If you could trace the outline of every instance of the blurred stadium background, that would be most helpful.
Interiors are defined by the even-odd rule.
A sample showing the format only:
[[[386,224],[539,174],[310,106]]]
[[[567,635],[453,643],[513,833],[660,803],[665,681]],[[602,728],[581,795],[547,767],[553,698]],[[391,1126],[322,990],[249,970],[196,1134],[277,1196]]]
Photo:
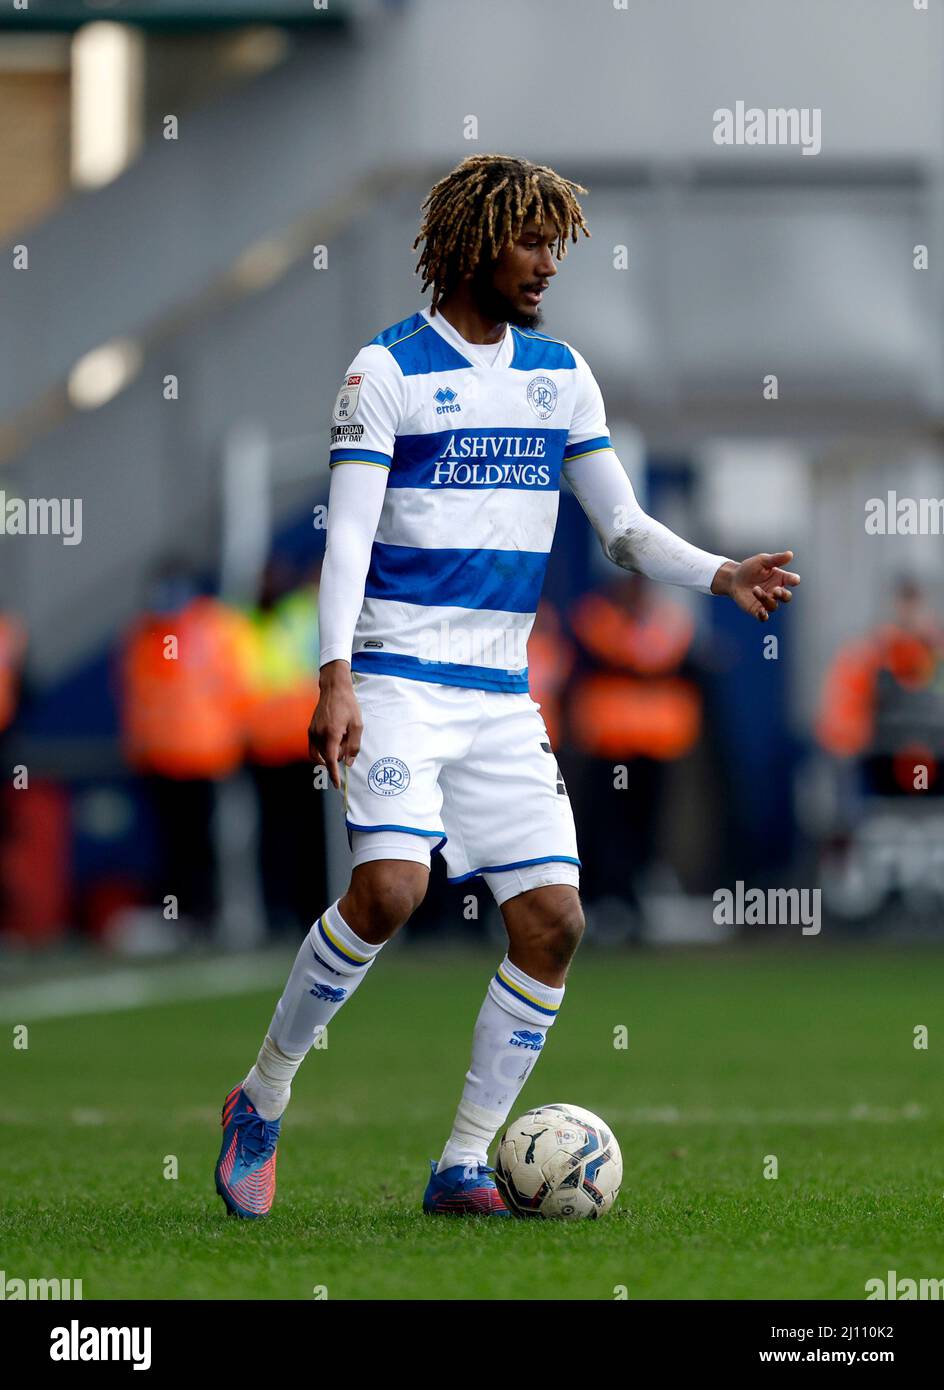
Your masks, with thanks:
[[[940,430],[944,395],[944,123],[940,14],[884,3],[632,3],[566,4],[271,0],[40,0],[0,16],[0,275],[0,479],[8,512],[16,499],[81,499],[81,536],[5,534],[1,545],[2,952],[35,963],[78,945],[147,955],[197,944],[244,950],[296,932],[345,881],[347,852],[335,794],[312,785],[302,737],[317,670],[317,579],[324,542],[327,418],[340,375],[357,346],[418,303],[410,248],[430,181],[472,150],[521,151],[585,183],[593,239],[576,247],[554,287],[545,329],[579,344],[602,382],[614,439],[646,508],[691,539],[734,556],[790,545],[805,583],[799,602],[761,630],[727,604],[618,582],[571,495],[566,495],[530,668],[578,810],[592,940],[713,940],[711,892],[732,883],[822,886],[824,912],[841,931],[939,931],[944,894],[940,761],[944,746],[941,535],[868,535],[867,499],[944,497]],[[716,146],[712,112],[736,102],[822,108],[822,151]],[[471,922],[440,871],[411,934],[495,931],[487,903]],[[170,614],[201,659],[154,665]],[[928,790],[913,790],[913,765],[928,765]],[[632,790],[613,790],[618,765]]]

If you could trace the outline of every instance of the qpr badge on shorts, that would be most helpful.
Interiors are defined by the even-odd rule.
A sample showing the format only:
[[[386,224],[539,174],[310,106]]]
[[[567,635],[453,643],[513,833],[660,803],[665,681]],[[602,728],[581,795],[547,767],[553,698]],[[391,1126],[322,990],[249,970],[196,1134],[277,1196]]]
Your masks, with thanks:
[[[367,779],[368,785],[374,792],[384,796],[394,796],[406,790],[410,783],[411,775],[405,763],[393,756],[379,758],[370,768]]]
[[[360,388],[364,381],[365,373],[354,373],[347,376],[339,392],[334,405],[333,418],[338,424],[342,424],[352,416],[357,407]]]
[[[556,407],[558,395],[557,387],[553,380],[543,375],[539,375],[531,379],[527,387],[527,399],[532,409],[540,420],[546,420],[553,412]]]

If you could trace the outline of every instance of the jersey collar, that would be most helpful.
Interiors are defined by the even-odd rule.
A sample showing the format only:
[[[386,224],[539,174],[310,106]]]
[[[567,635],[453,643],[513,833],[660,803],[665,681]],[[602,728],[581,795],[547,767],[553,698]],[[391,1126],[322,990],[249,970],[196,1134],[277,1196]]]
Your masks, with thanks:
[[[469,343],[441,314],[431,315],[427,307],[420,312],[433,329],[470,362],[473,367],[482,368],[486,370],[503,368],[508,366],[514,354],[515,347],[513,333],[510,325],[506,324],[504,336],[493,362],[483,360],[477,349],[483,345]]]

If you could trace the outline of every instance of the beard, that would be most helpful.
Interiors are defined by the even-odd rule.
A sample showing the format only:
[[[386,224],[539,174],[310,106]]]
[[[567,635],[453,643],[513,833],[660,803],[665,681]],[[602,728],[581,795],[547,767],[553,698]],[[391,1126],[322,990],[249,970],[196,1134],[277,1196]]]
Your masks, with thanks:
[[[483,316],[495,322],[506,322],[518,328],[537,328],[543,321],[540,305],[531,311],[524,311],[518,308],[513,301],[494,286],[492,279],[495,266],[485,265],[479,267],[472,281],[472,287],[477,307]]]

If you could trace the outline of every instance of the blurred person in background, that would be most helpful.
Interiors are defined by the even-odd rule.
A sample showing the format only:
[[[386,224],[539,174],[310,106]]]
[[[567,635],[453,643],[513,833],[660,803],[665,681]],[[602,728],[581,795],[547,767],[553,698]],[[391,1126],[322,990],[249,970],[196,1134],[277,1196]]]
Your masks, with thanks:
[[[254,776],[259,808],[260,875],[270,933],[296,936],[308,927],[325,893],[324,837],[323,828],[324,793],[315,783],[308,753],[308,724],[319,697],[318,668],[319,647],[317,578],[301,583],[296,569],[285,562],[271,560],[264,571],[259,602],[250,615],[253,634],[252,693],[247,722],[247,756]]]
[[[571,611],[571,627],[579,647],[579,663],[568,694],[568,727],[579,770],[576,792],[588,832],[584,837],[585,884],[590,910],[639,909],[641,882],[655,859],[668,763],[683,757],[694,749],[702,730],[702,696],[691,676],[691,651],[696,630],[688,610],[639,575],[620,575],[604,588],[584,594]],[[618,767],[627,768],[623,784],[617,782]]]
[[[575,654],[573,646],[566,636],[557,610],[549,600],[542,598],[536,612],[535,622],[528,640],[528,664],[529,686],[532,697],[539,705],[552,746],[559,748],[562,742],[563,724],[562,703],[565,689],[574,664]]]
[[[878,624],[871,631],[840,646],[826,673],[816,725],[817,739],[826,751],[841,758],[858,760],[866,791],[873,795],[899,796],[921,791],[940,796],[944,783],[940,770],[944,749],[944,625],[917,580],[903,575],[895,582],[892,619]],[[927,786],[917,787],[915,770],[919,765],[927,768]]]
[[[173,895],[180,921],[207,933],[215,921],[218,908],[216,849],[212,825],[217,784],[235,772],[243,760],[246,720],[251,694],[252,629],[248,620],[215,598],[202,594],[195,576],[187,564],[174,560],[163,564],[150,583],[144,610],[131,626],[122,644],[119,700],[125,756],[130,767],[144,779],[157,827],[159,867],[155,895],[166,912],[168,895]]]

